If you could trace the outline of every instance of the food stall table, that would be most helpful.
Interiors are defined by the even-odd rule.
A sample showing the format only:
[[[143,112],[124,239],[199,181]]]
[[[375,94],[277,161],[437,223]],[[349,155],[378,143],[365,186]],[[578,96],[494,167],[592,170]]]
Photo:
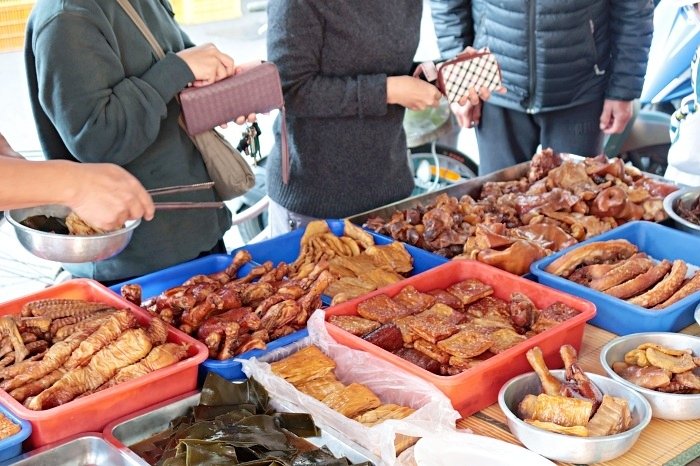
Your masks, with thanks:
[[[686,421],[671,421],[653,418],[647,428],[643,430],[639,439],[627,453],[613,460],[598,464],[609,466],[635,466],[645,464],[676,466],[695,465],[700,458],[700,420]],[[474,434],[487,436],[521,445],[508,429],[505,417],[497,403],[469,417],[461,419],[457,423],[457,427],[471,429]],[[579,363],[585,371],[606,375],[599,361],[600,352],[604,345],[617,335],[587,324],[579,356]],[[700,325],[694,324],[679,332],[700,336]],[[570,465],[560,461],[559,465]]]

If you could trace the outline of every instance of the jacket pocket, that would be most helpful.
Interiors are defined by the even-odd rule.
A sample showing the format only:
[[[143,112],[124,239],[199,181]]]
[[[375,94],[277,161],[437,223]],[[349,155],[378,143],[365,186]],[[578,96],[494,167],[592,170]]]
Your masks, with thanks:
[[[599,59],[595,37],[595,24],[593,19],[589,18],[588,23],[586,29],[586,42],[588,57],[590,58],[594,73],[599,76],[605,74],[606,70],[599,68]]]

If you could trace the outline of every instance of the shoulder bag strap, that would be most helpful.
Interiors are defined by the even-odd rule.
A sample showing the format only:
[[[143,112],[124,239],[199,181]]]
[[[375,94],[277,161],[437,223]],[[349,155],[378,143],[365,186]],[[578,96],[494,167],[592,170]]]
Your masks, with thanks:
[[[117,0],[121,7],[134,23],[152,48],[159,60],[164,58],[165,52],[141,17],[128,0]]]

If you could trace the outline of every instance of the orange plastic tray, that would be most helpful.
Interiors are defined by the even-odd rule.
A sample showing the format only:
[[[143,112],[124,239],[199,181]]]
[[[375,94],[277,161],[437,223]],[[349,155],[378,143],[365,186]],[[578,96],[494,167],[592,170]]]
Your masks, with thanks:
[[[431,373],[328,322],[326,326],[331,336],[344,345],[366,351],[393,363],[401,369],[413,373],[434,384],[450,398],[454,407],[464,418],[496,402],[499,390],[504,383],[515,376],[532,370],[524,355],[528,349],[538,345],[542,350],[549,368],[559,368],[563,366],[559,353],[560,345],[569,344],[580,350],[585,323],[596,315],[595,305],[590,302],[544,286],[480,262],[468,260],[455,260],[355,299],[326,309],[326,319],[334,315],[357,315],[357,304],[379,294],[384,294],[393,297],[410,284],[423,293],[434,289],[444,289],[453,284],[469,278],[477,279],[494,287],[494,296],[508,301],[512,292],[521,292],[528,296],[539,309],[544,308],[557,301],[564,303],[579,311],[578,315],[546,331],[532,337],[499,354],[493,356],[477,366],[454,376],[442,376]]]
[[[0,398],[9,409],[19,417],[27,420],[32,424],[32,433],[27,441],[29,448],[34,448],[58,441],[79,433],[101,430],[111,421],[154,404],[196,389],[198,365],[206,359],[208,352],[204,344],[169,326],[167,341],[189,345],[187,358],[173,365],[135,379],[78,399],[57,407],[46,410],[36,411],[28,409],[11,397],[7,392],[0,390]],[[141,325],[146,326],[152,319],[148,312],[130,303],[95,281],[78,278],[0,305],[0,315],[18,314],[25,303],[39,299],[56,298],[81,299],[106,303],[117,308],[127,308],[133,312]]]

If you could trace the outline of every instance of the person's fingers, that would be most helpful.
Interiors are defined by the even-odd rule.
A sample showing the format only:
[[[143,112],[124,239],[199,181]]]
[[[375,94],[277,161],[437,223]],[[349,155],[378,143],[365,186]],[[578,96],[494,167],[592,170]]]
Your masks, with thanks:
[[[481,116],[481,111],[482,105],[480,104],[475,106],[472,109],[471,122],[471,126],[473,127],[478,126]]]
[[[608,130],[610,128],[612,117],[612,109],[609,105],[604,105],[603,110],[601,114],[599,122],[600,124],[600,129],[604,131]]]
[[[257,117],[258,116],[254,113],[252,113],[248,115],[247,119],[248,123],[252,123],[256,121]]]
[[[488,88],[484,87],[481,87],[479,90],[478,94],[481,100],[487,100],[490,98],[491,94]]]
[[[225,69],[228,77],[234,74],[236,69],[234,60],[229,55],[222,53],[221,53],[219,57],[220,62],[221,62]]]
[[[507,93],[507,88],[503,86],[499,86],[496,90],[497,93],[503,94]]]
[[[463,95],[458,102],[460,106],[464,106],[465,105],[469,102],[468,95]]]
[[[469,104],[474,105],[478,105],[479,101],[479,97],[475,89],[471,87],[468,91],[468,98]]]
[[[244,116],[239,116],[235,121],[237,125],[243,125],[245,123],[246,119]]]

